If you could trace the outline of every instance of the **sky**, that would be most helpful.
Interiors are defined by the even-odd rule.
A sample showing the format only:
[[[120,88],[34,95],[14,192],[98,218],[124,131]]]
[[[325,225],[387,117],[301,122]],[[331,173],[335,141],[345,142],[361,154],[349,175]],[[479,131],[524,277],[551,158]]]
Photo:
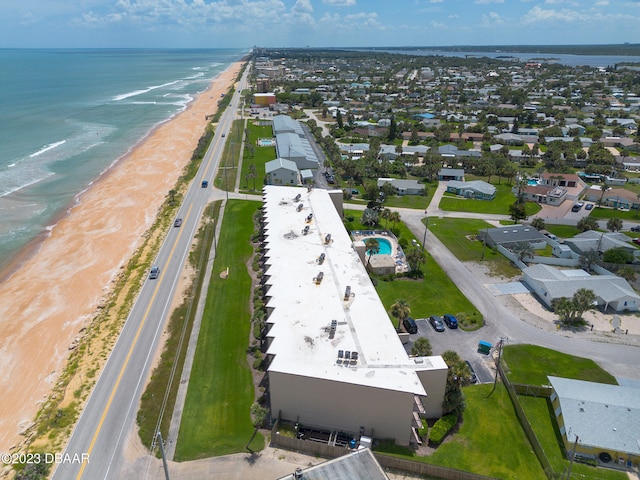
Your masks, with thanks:
[[[640,0],[1,0],[0,5],[0,48],[249,48],[254,46],[271,47],[345,47],[392,46],[599,44],[640,43]]]

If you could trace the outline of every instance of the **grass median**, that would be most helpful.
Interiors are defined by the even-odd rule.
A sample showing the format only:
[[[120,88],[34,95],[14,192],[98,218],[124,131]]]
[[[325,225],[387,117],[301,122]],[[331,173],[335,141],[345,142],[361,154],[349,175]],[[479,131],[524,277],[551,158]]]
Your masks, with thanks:
[[[220,238],[217,239],[218,248],[208,292],[181,424],[175,459],[183,461],[222,455],[243,451],[253,432],[253,426],[249,411],[255,397],[250,368],[246,356],[250,332],[250,311],[251,279],[247,270],[247,263],[251,260],[253,251],[249,239],[254,229],[252,216],[260,204],[255,202],[230,201],[225,210]],[[253,450],[260,450],[264,444],[264,438],[258,435],[251,445]]]

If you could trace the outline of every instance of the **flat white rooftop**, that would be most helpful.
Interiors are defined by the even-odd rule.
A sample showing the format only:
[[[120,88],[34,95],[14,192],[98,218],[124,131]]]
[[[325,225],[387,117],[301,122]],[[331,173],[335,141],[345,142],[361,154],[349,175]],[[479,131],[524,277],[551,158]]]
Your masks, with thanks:
[[[268,335],[273,339],[267,352],[275,356],[268,371],[306,376],[400,391],[422,395],[426,393],[417,375],[417,371],[448,368],[441,357],[409,358],[382,303],[355,249],[327,190],[279,186],[267,186],[264,190],[265,245],[268,307],[274,309],[267,320],[272,326]],[[358,352],[357,360],[339,359],[339,352]],[[345,300],[347,287],[351,291]],[[324,260],[320,263],[320,258],[324,253]]]

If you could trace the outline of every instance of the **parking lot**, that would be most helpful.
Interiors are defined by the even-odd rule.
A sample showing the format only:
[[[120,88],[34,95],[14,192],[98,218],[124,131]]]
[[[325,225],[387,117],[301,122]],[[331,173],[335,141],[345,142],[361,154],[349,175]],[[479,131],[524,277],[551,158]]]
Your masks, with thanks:
[[[433,355],[440,355],[448,350],[456,351],[463,360],[468,360],[471,364],[477,375],[479,383],[489,383],[494,381],[494,374],[490,367],[493,363],[492,357],[477,352],[478,341],[483,340],[479,331],[469,332],[459,329],[453,329],[447,328],[442,332],[436,332],[429,322],[427,318],[414,319],[419,331],[415,334],[411,334],[409,342],[405,345],[406,351],[410,354],[414,341],[421,337],[425,337],[429,339],[432,349]],[[492,343],[494,339],[483,339]]]

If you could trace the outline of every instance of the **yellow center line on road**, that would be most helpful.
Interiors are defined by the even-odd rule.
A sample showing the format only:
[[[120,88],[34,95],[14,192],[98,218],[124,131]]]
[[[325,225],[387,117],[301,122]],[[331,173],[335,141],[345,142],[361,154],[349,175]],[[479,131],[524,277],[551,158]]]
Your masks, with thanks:
[[[158,282],[152,296],[127,355],[108,400],[98,425],[86,453],[86,458],[90,458],[91,454],[110,408],[116,392],[135,348],[140,335],[143,328],[146,323],[151,307],[154,303],[158,291],[165,273],[165,269],[163,269]],[[171,258],[179,242],[183,230],[182,228],[171,250],[169,258]],[[76,478],[76,480],[81,478],[88,463],[84,460]],[[185,223],[189,217],[193,204],[189,208],[185,217]]]

